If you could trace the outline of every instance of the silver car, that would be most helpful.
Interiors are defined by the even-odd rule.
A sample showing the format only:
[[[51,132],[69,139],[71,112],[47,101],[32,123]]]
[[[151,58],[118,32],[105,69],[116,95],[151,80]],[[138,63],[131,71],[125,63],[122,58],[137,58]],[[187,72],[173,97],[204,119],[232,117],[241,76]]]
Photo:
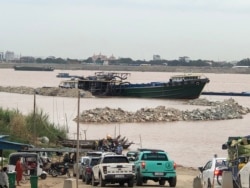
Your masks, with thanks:
[[[216,155],[215,157],[208,161],[203,167],[199,167],[200,173],[199,177],[200,177],[202,184],[204,188],[221,188],[222,186],[222,172],[228,168],[227,163],[227,159],[225,158],[218,158]]]
[[[84,164],[89,157],[85,156],[81,156],[83,157],[80,157],[78,164],[77,162],[74,163],[73,168],[73,175],[75,178],[78,170],[79,178],[83,178],[81,177],[82,175],[82,170],[81,165]]]

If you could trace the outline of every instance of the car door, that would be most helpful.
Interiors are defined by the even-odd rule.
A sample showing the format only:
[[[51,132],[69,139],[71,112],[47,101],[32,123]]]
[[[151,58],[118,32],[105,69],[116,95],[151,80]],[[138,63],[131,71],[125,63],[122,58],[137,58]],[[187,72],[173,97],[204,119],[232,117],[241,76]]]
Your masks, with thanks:
[[[212,169],[211,171],[212,165],[212,160],[210,160],[210,162],[209,160],[203,168],[202,175],[202,181],[204,186],[207,186],[208,184],[208,179],[210,179],[210,183],[212,183],[211,174]]]

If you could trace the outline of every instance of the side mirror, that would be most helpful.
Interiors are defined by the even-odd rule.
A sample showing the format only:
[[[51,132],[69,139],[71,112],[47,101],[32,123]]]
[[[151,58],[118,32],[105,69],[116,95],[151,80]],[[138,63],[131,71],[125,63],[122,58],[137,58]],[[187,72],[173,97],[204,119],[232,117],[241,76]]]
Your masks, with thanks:
[[[227,144],[223,144],[222,147],[223,150],[229,149],[228,148]]]
[[[128,161],[135,161],[135,158],[131,157],[127,158],[130,160]]]
[[[198,167],[198,170],[202,173],[204,169],[203,167]]]

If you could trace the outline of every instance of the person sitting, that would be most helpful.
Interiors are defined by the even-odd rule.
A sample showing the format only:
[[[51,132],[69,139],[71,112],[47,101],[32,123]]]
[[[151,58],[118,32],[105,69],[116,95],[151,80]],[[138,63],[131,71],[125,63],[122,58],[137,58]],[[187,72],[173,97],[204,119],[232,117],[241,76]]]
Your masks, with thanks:
[[[121,155],[123,150],[123,148],[121,144],[122,143],[119,143],[116,149],[116,154]]]
[[[7,171],[7,167],[3,167],[2,171],[0,173],[0,188],[8,188],[8,178]]]

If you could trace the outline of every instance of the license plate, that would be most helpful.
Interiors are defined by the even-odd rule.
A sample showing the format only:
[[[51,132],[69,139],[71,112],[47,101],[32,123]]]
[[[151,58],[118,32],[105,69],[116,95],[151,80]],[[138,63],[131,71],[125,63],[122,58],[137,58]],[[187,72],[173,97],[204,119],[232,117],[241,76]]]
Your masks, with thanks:
[[[155,172],[155,176],[163,176],[164,174],[165,173],[159,172]]]
[[[124,175],[115,175],[116,178],[124,178]]]

